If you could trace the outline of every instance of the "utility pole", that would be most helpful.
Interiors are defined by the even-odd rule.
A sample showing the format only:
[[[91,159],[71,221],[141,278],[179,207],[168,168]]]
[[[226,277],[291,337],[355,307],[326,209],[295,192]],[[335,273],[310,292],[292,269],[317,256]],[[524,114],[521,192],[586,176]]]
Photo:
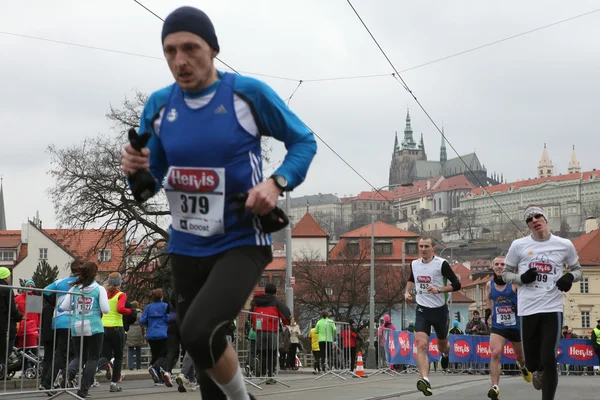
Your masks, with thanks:
[[[292,245],[291,224],[288,224],[285,229],[286,237],[286,283],[285,292],[286,304],[290,310],[291,313],[294,314],[294,301],[293,288],[291,284],[292,274]],[[286,192],[285,199],[285,211],[289,218],[291,206],[291,198],[289,192]]]

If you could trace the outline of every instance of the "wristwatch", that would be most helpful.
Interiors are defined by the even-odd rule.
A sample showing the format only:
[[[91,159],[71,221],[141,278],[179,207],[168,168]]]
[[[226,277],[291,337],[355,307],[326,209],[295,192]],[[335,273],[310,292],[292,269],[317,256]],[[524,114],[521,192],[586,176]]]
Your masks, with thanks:
[[[283,191],[285,191],[288,185],[288,179],[281,175],[273,175],[269,178],[272,178],[276,185]]]

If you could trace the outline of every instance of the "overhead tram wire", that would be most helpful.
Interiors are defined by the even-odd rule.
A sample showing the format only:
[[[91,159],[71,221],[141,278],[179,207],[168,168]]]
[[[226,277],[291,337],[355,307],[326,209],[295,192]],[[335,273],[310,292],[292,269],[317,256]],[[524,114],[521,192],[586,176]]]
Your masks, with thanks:
[[[544,29],[577,19],[600,11],[600,9],[596,9],[585,13],[580,14],[533,29],[469,49],[462,51],[401,70],[401,73],[410,71],[443,61],[478,50],[497,44]],[[9,35],[24,38],[43,41],[89,49],[109,52],[164,61],[164,58],[111,49],[56,40],[35,36],[27,35],[4,31],[0,31],[0,34]],[[305,82],[318,82],[361,79],[389,76],[391,74],[376,74],[370,75],[347,76],[326,78],[306,79],[302,80]],[[247,71],[239,71],[246,74],[272,78],[281,80],[298,81],[298,79],[271,75]],[[137,2],[141,6],[146,9],[158,18],[162,20],[161,18],[142,4]]]
[[[370,187],[378,193],[381,194],[380,190],[378,189],[372,184],[358,171],[335,150],[321,137],[311,128],[307,124],[303,122],[304,125],[332,152]],[[411,222],[417,226],[419,225],[416,221],[411,218],[398,207],[388,200],[386,200],[390,203],[394,209],[398,210],[401,213]],[[164,20],[137,0],[133,0],[149,12],[164,22]],[[302,80],[300,80],[298,85],[288,100],[288,105],[293,96],[296,92],[302,83]],[[422,231],[432,237],[432,239],[440,244],[443,244],[436,239],[431,234],[431,233],[423,229]],[[233,71],[239,74],[234,68],[229,68]],[[461,258],[462,261],[467,262],[462,257]],[[223,62],[220,60],[224,65],[228,65]],[[395,75],[391,74],[393,76]]]
[[[390,65],[396,73],[395,78],[413,98],[428,118],[445,140],[465,166],[473,175],[481,187],[490,197],[501,211],[524,236],[525,232],[512,220],[508,214],[486,188],[455,148],[447,138],[411,90],[403,79],[398,71],[378,42],[356,9],[355,9],[350,0],[346,0],[362,24]]]

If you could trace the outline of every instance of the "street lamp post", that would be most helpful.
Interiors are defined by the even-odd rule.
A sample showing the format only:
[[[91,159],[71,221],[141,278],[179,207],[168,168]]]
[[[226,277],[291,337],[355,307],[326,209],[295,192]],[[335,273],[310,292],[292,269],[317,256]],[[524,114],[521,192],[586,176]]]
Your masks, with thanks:
[[[387,188],[391,188],[401,186],[412,186],[412,182],[408,184],[395,184],[383,186],[375,190],[371,199],[371,241],[370,264],[370,293],[369,316],[369,342],[367,362],[366,366],[369,369],[375,369],[376,367],[375,349],[374,342],[375,323],[374,319],[375,311],[375,289],[374,266],[375,262],[374,231],[374,225],[375,221],[374,212],[374,198],[379,191]]]

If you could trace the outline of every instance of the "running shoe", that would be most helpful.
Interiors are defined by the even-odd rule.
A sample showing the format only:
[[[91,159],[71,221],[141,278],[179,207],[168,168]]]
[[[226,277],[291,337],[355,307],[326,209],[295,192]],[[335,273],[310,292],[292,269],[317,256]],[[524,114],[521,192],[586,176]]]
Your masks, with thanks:
[[[433,394],[430,383],[427,380],[423,379],[419,379],[417,383],[417,389],[421,391],[425,396],[430,396]]]
[[[493,400],[498,400],[500,399],[499,395],[500,397],[499,389],[495,386],[493,386],[489,389],[487,397]]]
[[[542,385],[543,371],[534,371],[532,375],[532,382],[533,386],[536,390],[540,390],[542,389]]]

